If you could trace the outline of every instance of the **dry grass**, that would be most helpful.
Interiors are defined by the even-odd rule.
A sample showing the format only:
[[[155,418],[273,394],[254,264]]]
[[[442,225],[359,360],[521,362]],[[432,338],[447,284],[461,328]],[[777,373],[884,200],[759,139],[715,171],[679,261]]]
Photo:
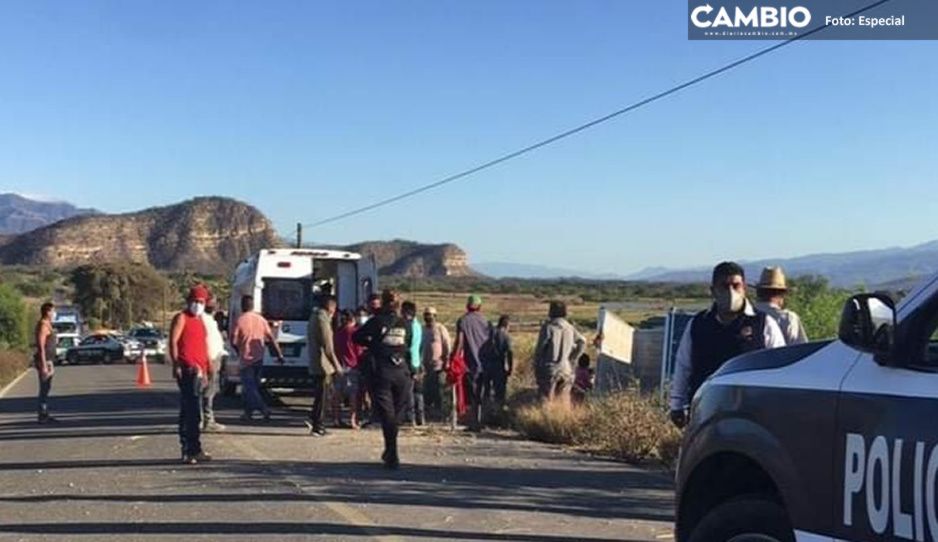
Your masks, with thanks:
[[[21,374],[28,364],[27,356],[24,352],[4,350],[0,352],[0,389]]]
[[[550,443],[572,445],[592,453],[619,458],[629,462],[659,461],[668,466],[674,465],[680,441],[680,432],[670,424],[662,409],[652,400],[635,391],[623,391],[602,397],[593,398],[581,405],[566,408],[558,403],[529,404],[518,408],[513,417],[514,427],[521,433],[531,439]]]
[[[519,432],[534,440],[551,443],[573,445],[580,444],[583,440],[589,416],[589,410],[584,408],[566,408],[558,403],[541,403],[519,407],[514,415],[514,425]]]
[[[588,420],[581,445],[595,452],[613,456],[629,461],[636,462],[648,459],[656,459],[670,465],[676,455],[676,449],[679,445],[680,433],[669,421],[664,411],[657,402],[633,390],[627,390],[617,393],[592,399],[583,407],[589,412]]]

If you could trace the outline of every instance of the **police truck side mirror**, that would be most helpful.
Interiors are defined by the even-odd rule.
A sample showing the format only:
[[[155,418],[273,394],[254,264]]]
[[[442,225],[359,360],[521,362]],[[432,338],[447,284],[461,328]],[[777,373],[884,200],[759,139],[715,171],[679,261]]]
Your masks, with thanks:
[[[839,331],[839,339],[846,344],[860,351],[874,354],[877,360],[882,363],[887,363],[893,351],[894,332],[896,327],[895,305],[892,299],[882,294],[859,294],[853,296],[845,303],[842,314]]]

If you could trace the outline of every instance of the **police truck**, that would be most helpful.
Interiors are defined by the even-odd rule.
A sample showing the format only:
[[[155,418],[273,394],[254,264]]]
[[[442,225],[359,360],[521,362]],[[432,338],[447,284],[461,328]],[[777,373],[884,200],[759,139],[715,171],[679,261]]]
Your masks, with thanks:
[[[677,469],[676,539],[680,542],[749,541],[797,541],[802,542],[887,540],[938,541],[938,330],[938,274],[925,281],[896,305],[888,295],[871,293],[853,296],[844,305],[837,339],[751,353],[730,360],[699,389],[693,400]]]

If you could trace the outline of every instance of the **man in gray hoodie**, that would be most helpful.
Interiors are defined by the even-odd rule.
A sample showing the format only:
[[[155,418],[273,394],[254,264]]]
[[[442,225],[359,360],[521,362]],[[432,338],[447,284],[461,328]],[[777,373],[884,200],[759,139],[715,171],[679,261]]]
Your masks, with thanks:
[[[566,304],[559,301],[551,301],[549,308],[549,320],[542,325],[535,351],[535,373],[540,396],[549,401],[559,399],[563,404],[570,405],[570,395],[574,379],[574,368],[576,361],[587,348],[586,340],[566,318],[567,314]]]

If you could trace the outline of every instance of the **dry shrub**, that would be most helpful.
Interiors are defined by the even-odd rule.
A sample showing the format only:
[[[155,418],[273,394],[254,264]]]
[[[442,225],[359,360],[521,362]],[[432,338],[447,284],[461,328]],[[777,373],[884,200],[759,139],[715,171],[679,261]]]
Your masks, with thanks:
[[[582,433],[589,414],[588,409],[577,407],[571,409],[563,406],[559,403],[545,403],[522,406],[515,412],[515,423],[518,430],[529,438],[539,441],[557,444],[578,444],[582,439]]]
[[[27,366],[27,356],[24,352],[18,351],[0,350],[0,389],[4,386],[20,375]]]
[[[592,399],[588,402],[589,420],[581,445],[596,452],[621,458],[627,461],[636,462],[648,459],[660,459],[668,462],[672,453],[670,449],[674,442],[679,442],[680,433],[669,421],[663,410],[652,400],[635,390],[628,390]]]
[[[669,466],[674,464],[680,444],[680,432],[672,426],[664,412],[655,401],[637,391],[628,390],[604,396],[592,398],[584,404],[566,408],[558,403],[531,404],[519,407],[514,413],[514,427],[530,439],[551,443],[575,445],[593,453],[619,458],[631,462],[658,460]]]

